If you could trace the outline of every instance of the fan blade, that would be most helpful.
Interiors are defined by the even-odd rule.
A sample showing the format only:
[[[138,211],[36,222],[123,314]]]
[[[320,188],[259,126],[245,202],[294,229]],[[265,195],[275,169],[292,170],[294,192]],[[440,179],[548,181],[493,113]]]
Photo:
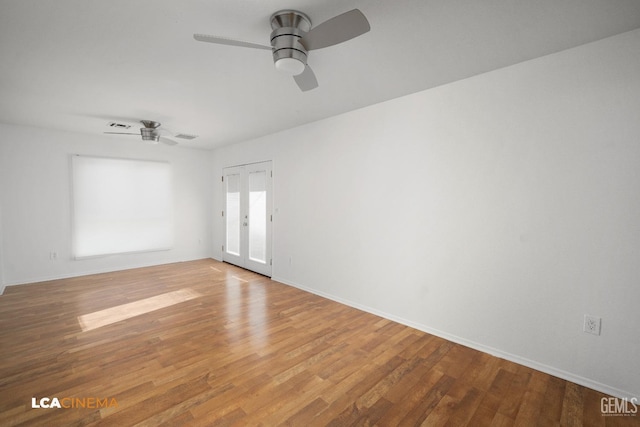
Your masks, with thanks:
[[[126,135],[135,135],[140,136],[140,133],[131,133],[113,132],[102,132],[105,134],[109,134]]]
[[[173,146],[173,145],[177,145],[178,143],[172,140],[165,137],[159,137],[159,142],[161,142],[165,144]]]
[[[323,48],[341,43],[363,34],[370,30],[370,24],[364,15],[357,8],[330,19],[313,28],[304,36],[300,39],[300,43],[309,51]]]
[[[262,45],[249,42],[222,37],[202,34],[194,34],[193,36],[195,40],[203,42],[213,43],[234,46],[252,48],[268,50],[272,50],[273,49],[269,46]]]
[[[304,92],[311,90],[319,86],[315,75],[311,68],[306,64],[305,70],[300,74],[293,77],[295,81],[301,90]]]

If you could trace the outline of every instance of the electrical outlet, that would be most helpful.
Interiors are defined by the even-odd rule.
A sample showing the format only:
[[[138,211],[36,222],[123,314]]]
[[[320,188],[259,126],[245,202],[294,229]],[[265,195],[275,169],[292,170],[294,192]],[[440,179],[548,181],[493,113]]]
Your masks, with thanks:
[[[601,327],[601,318],[594,316],[584,314],[584,319],[583,332],[590,333],[596,335],[600,335]]]

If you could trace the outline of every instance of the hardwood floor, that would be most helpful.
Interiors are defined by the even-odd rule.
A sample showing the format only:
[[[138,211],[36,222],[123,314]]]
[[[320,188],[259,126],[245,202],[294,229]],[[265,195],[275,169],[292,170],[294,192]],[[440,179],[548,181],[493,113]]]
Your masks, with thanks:
[[[347,426],[352,425],[409,426],[582,426],[640,425],[640,413],[632,417],[601,416],[603,394],[302,291],[212,259],[9,287],[0,299],[0,425],[220,426],[225,425]],[[48,404],[41,398],[57,399],[63,408],[32,408]]]

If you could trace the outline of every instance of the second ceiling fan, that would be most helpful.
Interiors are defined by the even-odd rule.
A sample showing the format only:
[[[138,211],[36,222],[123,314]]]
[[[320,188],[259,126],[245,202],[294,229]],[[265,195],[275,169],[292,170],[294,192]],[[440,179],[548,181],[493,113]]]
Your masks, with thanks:
[[[128,135],[140,135],[142,138],[142,140],[150,144],[156,144],[159,142],[169,145],[175,145],[178,143],[174,141],[161,135],[161,128],[160,130],[161,123],[155,121],[149,120],[141,120],[140,122],[145,126],[140,129],[140,133],[118,132],[104,132],[105,134]]]
[[[224,37],[201,34],[194,34],[194,38],[198,41],[235,46],[267,50],[271,50],[274,62],[277,69],[292,76],[301,90],[306,91],[316,88],[318,83],[314,73],[307,63],[308,52],[314,50],[335,45],[361,35],[369,31],[370,27],[368,20],[357,8],[329,19],[312,29],[309,17],[303,13],[295,10],[282,10],[273,14],[270,19],[272,30],[270,38],[271,46],[262,45]]]

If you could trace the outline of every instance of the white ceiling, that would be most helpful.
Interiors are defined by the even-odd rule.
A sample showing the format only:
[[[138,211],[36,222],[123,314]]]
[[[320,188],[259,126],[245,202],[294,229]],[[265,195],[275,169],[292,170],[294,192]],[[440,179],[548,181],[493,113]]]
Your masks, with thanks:
[[[139,118],[160,121],[167,130],[200,135],[196,140],[180,143],[184,146],[210,148],[253,138],[566,49],[640,27],[640,0],[331,0],[179,0],[55,0],[0,0],[0,122],[99,135],[109,130],[105,125],[112,120],[130,122],[136,132]],[[268,45],[270,30],[269,17],[279,9],[297,9],[307,14],[315,25],[350,9],[358,8],[370,19],[371,32],[343,44],[311,52],[308,61],[319,81],[318,89],[302,93],[292,79],[275,71],[270,52],[195,42],[192,33],[220,35]],[[105,137],[105,144],[113,138],[132,138],[132,143],[142,143],[136,138],[124,136]]]

